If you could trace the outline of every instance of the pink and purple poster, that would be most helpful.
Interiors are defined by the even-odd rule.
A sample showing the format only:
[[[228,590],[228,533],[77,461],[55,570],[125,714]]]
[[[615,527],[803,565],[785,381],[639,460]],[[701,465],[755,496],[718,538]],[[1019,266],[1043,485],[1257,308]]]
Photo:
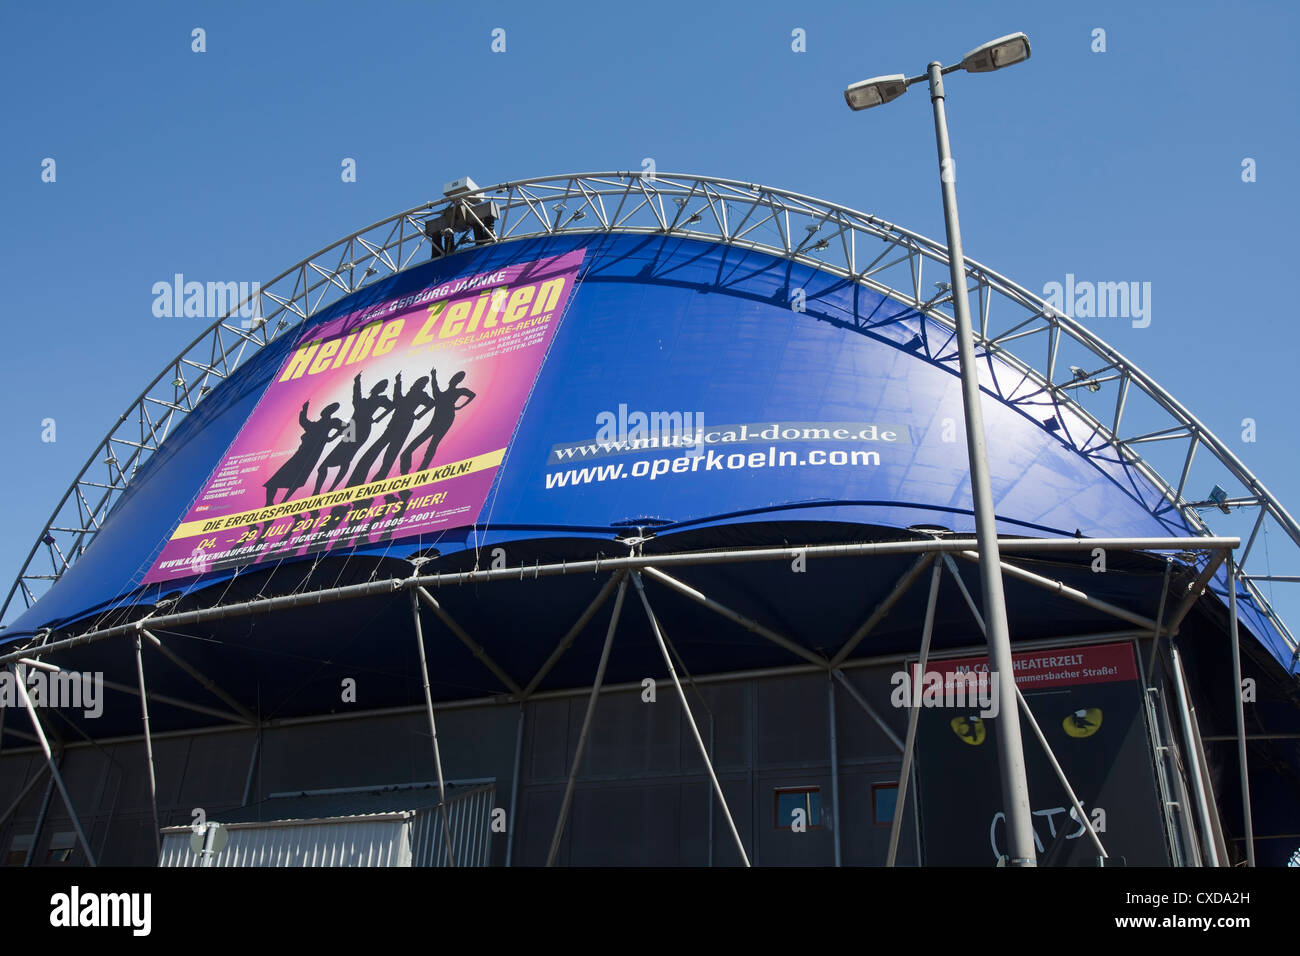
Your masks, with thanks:
[[[373,545],[475,523],[575,283],[584,252],[580,251],[453,279],[325,321],[304,333],[145,578],[145,583],[175,579],[222,568],[277,561],[294,556]]]

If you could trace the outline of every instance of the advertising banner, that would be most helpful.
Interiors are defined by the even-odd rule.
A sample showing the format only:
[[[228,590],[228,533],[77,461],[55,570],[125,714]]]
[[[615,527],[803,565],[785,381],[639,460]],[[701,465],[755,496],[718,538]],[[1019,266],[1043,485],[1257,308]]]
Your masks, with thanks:
[[[455,278],[309,326],[274,377],[270,386],[150,569],[145,583],[185,577],[206,571],[410,537],[476,522],[575,284],[585,251],[578,251]]]
[[[1110,643],[1013,653],[1016,682],[1109,855],[1106,865],[1168,866],[1167,842],[1155,778],[1138,669],[1132,643]],[[1015,712],[1016,701],[998,700],[986,656],[929,660],[926,675],[918,679],[915,664],[909,666],[911,702],[921,707],[916,734],[919,803],[925,864],[991,866],[1009,851],[997,753],[997,734],[1005,715]],[[1098,866],[1098,852],[1032,730],[1022,716],[1022,736],[1038,864]]]

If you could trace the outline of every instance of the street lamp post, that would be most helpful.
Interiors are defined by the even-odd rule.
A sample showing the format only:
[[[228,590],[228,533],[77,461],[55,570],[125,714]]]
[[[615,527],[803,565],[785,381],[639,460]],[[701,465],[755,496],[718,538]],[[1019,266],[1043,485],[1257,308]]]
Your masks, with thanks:
[[[950,150],[946,119],[943,75],[962,68],[970,72],[989,72],[1030,58],[1029,39],[1022,33],[996,39],[968,53],[959,64],[945,68],[937,61],[929,63],[927,74],[908,78],[898,74],[856,82],[844,91],[849,108],[860,110],[883,104],[902,95],[911,84],[928,79],[933,107],[947,239],[966,432],[983,599],[984,624],[992,665],[997,677],[1002,705],[997,736],[1001,785],[1007,825],[1010,865],[1026,867],[1037,866],[1016,693],[996,526],[988,466],[978,378],[955,192],[955,170]]]

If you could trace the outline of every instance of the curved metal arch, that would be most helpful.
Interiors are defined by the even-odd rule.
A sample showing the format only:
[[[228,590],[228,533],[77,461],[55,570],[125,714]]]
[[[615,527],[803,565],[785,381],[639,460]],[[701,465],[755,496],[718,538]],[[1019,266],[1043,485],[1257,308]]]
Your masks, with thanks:
[[[866,286],[953,330],[950,288],[924,298],[923,268],[928,261],[949,276],[946,246],[869,214],[786,190],[730,179],[626,171],[564,175],[512,181],[412,207],[339,239],[281,273],[210,326],[169,363],[120,417],[60,500],[0,607],[1,620],[18,593],[28,607],[37,599],[32,587],[57,580],[88,546],[115,500],[172,428],[213,387],[208,383],[229,377],[246,357],[340,298],[406,269],[424,249],[437,258],[476,245],[568,233],[616,232],[682,236],[751,249],[793,261]],[[1227,500],[1229,506],[1258,508],[1258,517],[1238,564],[1245,587],[1294,648],[1295,640],[1254,581],[1284,579],[1246,573],[1245,566],[1259,530],[1270,517],[1300,551],[1300,525],[1230,449],[1164,389],[1101,338],[1026,289],[976,261],[966,259],[967,289],[979,301],[975,347],[1004,361],[1024,377],[1002,400],[1018,405],[1065,406],[1093,430],[1076,450],[1094,456],[1110,448],[1113,459],[1134,466],[1165,498],[1160,511],[1175,511],[1204,535],[1212,533],[1196,508],[1207,505],[1184,497],[1195,454],[1203,446],[1244,493]],[[1185,442],[1186,452],[1177,485],[1168,481],[1135,447],[1165,441]],[[1096,391],[1115,382],[1113,415],[1104,423],[1069,394],[1080,387]],[[1127,439],[1119,436],[1133,394],[1147,396],[1157,419]],[[1058,382],[1058,362],[1063,346],[1101,363],[1091,370],[1071,366],[1071,378]],[[1029,341],[1045,346],[1045,371],[1019,353]],[[932,360],[957,363],[952,338],[927,352]],[[33,567],[44,544],[49,572]],[[235,316],[251,307],[255,317],[241,322]]]

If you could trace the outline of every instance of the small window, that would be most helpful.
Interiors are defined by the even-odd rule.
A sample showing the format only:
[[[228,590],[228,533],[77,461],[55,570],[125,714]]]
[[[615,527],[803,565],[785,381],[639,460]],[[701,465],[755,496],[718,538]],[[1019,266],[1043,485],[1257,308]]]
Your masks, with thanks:
[[[819,787],[796,787],[794,788],[779,788],[774,791],[774,825],[776,829],[792,830],[797,819],[802,818],[803,825],[808,829],[821,828],[821,796]]]
[[[5,864],[9,866],[24,866],[29,848],[33,845],[33,834],[16,835],[12,841],[6,857]]]
[[[52,836],[47,854],[47,863],[55,864],[68,862],[75,846],[76,836],[71,832],[56,833]]]
[[[897,802],[897,783],[879,783],[872,785],[872,796],[873,820],[876,825],[891,825],[894,818]]]

